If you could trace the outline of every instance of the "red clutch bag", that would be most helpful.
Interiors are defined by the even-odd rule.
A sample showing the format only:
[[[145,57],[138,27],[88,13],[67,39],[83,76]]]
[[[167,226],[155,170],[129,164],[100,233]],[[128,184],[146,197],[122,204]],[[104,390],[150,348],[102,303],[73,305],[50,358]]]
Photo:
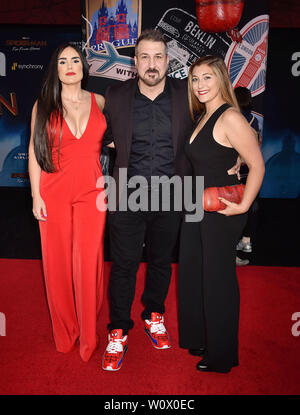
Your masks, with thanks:
[[[231,202],[239,204],[241,201],[243,196],[245,185],[243,184],[239,184],[237,185],[226,186],[220,187],[209,187],[204,190],[203,197],[203,204],[204,210],[210,212],[222,210],[226,208],[226,205],[217,198],[221,197]]]

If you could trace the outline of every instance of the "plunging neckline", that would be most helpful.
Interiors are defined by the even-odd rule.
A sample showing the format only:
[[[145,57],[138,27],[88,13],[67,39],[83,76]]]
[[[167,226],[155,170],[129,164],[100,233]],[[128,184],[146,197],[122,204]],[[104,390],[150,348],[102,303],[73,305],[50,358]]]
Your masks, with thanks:
[[[86,126],[84,131],[80,137],[76,137],[73,133],[71,129],[68,124],[68,123],[64,117],[63,118],[63,119],[66,124],[69,131],[73,137],[77,140],[81,140],[81,139],[85,133],[87,129],[90,119],[93,102],[92,99],[92,93],[90,93],[90,109],[88,118]]]
[[[218,110],[223,106],[227,104],[228,103],[223,103],[225,104],[222,104],[217,108],[212,113],[201,128],[197,133],[193,139],[194,140],[190,141],[191,140],[191,136],[189,140],[189,145],[191,145],[195,140],[199,134],[204,128],[207,124],[211,118],[216,112]]]

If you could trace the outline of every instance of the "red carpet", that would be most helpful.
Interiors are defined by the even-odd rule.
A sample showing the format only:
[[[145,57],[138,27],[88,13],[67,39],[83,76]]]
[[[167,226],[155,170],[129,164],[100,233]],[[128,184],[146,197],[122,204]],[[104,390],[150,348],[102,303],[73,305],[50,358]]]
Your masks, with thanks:
[[[79,394],[120,395],[200,395],[205,394],[230,395],[300,395],[300,337],[293,336],[291,329],[293,324],[292,315],[300,310],[300,268],[257,267],[253,266],[238,268],[241,296],[240,341],[240,366],[234,369],[228,374],[199,373],[195,368],[198,358],[190,356],[186,351],[178,347],[176,290],[177,266],[174,266],[173,278],[166,305],[166,323],[172,339],[172,350],[157,351],[151,345],[143,330],[143,324],[139,317],[142,309],[140,298],[144,281],[145,264],[141,265],[138,276],[136,299],[133,308],[133,316],[136,323],[129,337],[129,349],[122,369],[117,373],[104,372],[101,368],[101,357],[106,345],[108,314],[108,305],[106,296],[100,316],[98,332],[100,337],[99,348],[88,363],[82,362],[77,349],[66,355],[56,352],[52,337],[51,327],[45,295],[41,265],[39,260],[16,260],[0,259],[0,312],[4,313],[6,318],[6,336],[0,337],[0,394],[26,394],[35,395],[46,394],[75,395]],[[106,264],[106,287],[111,264]]]

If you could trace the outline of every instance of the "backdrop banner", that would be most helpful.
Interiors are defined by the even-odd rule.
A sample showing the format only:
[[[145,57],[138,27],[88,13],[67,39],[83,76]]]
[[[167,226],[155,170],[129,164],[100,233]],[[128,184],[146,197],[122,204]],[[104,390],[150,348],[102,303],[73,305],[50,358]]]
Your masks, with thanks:
[[[133,59],[135,42],[141,30],[148,28],[158,28],[163,32],[167,41],[170,60],[168,76],[183,79],[187,77],[190,65],[199,57],[210,54],[219,55],[224,59],[234,87],[244,86],[250,89],[253,99],[254,109],[252,113],[257,118],[261,132],[263,127],[263,103],[265,87],[269,18],[268,0],[257,0],[245,1],[240,21],[236,27],[231,30],[216,33],[202,31],[197,20],[196,4],[195,0],[154,0],[150,1],[140,0],[82,0],[83,14],[82,29],[84,48],[90,67],[89,89],[104,95],[106,88],[109,84],[123,81],[137,76]],[[108,164],[108,150],[104,149],[102,155]]]
[[[32,108],[40,89],[43,76],[51,55],[55,48],[60,44],[66,41],[71,41],[81,47],[81,32],[79,26],[33,26],[1,25],[0,30],[0,186],[24,187],[29,185],[28,168],[28,148],[30,133],[30,122]]]
[[[240,21],[234,29],[226,32],[208,33],[200,29],[196,14],[196,2],[192,0],[152,0],[151,2],[143,0],[82,0],[83,15],[82,26],[82,33],[85,52],[90,66],[90,88],[103,94],[108,84],[129,79],[136,76],[133,59],[135,42],[142,29],[150,28],[159,28],[164,34],[168,44],[168,51],[171,59],[167,75],[182,79],[187,77],[189,66],[199,57],[209,54],[216,54],[224,58],[234,86],[245,86],[249,88],[253,97],[255,110],[262,126],[263,102],[263,93],[265,89],[267,49],[269,14],[268,0],[257,0],[245,1]]]
[[[258,118],[261,129],[263,124],[263,102],[265,86],[268,30],[268,0],[253,0],[245,2],[241,18],[234,31],[211,33],[201,31],[197,20],[194,0],[152,0],[151,2],[143,0],[82,0],[82,33],[77,26],[1,26],[0,55],[0,186],[28,186],[28,142],[31,110],[40,88],[43,74],[52,52],[57,45],[65,41],[73,41],[80,44],[82,34],[83,45],[90,67],[89,90],[103,94],[109,84],[123,81],[136,76],[136,71],[133,64],[134,46],[139,33],[145,28],[156,27],[165,33],[171,59],[168,75],[182,79],[186,77],[189,67],[194,60],[206,54],[218,54],[224,58],[234,86],[246,86],[251,90],[254,106],[254,115]],[[105,175],[108,165],[107,157],[108,151],[104,149],[101,160]]]

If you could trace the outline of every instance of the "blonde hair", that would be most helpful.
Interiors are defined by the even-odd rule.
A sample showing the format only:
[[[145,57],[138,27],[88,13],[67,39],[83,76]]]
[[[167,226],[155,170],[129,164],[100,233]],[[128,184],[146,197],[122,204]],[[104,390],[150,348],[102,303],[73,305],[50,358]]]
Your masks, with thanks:
[[[205,104],[199,102],[193,91],[192,85],[193,71],[195,67],[205,64],[209,66],[213,71],[216,76],[219,80],[222,97],[226,102],[234,107],[239,110],[239,106],[235,95],[233,87],[230,80],[226,66],[223,59],[217,56],[209,55],[200,58],[195,61],[190,67],[188,77],[188,96],[189,108],[191,116],[193,121],[195,121],[195,116],[201,116],[205,111]]]

